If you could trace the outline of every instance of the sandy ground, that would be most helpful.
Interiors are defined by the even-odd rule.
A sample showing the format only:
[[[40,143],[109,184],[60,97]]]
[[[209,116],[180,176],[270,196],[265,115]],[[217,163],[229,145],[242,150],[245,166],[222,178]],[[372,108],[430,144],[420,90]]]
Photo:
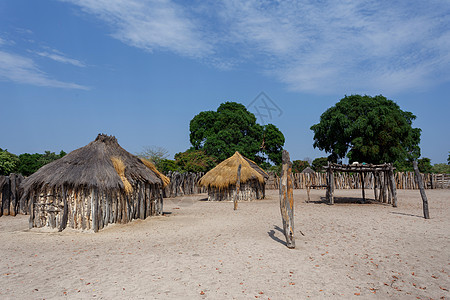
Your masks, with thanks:
[[[38,230],[28,230],[28,216],[0,217],[0,299],[87,299],[301,299],[309,298],[374,299],[450,299],[450,190],[428,190],[431,220],[422,219],[422,202],[418,191],[399,190],[399,208],[378,204],[362,204],[338,201],[336,205],[330,206],[320,202],[325,190],[312,190],[312,203],[305,203],[306,194],[305,190],[295,190],[295,221],[296,249],[290,250],[285,246],[277,191],[268,191],[267,200],[243,203],[234,211],[232,202],[213,203],[204,201],[206,194],[165,200],[165,216],[138,220],[126,225],[111,225],[97,234],[67,230],[61,233]],[[360,191],[338,189],[336,197],[360,197]]]

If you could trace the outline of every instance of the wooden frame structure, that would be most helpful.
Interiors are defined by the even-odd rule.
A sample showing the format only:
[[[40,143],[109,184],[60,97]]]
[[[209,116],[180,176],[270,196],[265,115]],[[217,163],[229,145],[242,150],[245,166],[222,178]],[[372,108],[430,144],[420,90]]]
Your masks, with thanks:
[[[324,167],[327,174],[326,179],[327,183],[326,198],[329,204],[334,204],[334,196],[333,198],[335,180],[334,177],[335,172],[352,172],[361,174],[363,203],[365,200],[365,190],[364,188],[365,184],[364,178],[367,173],[372,173],[375,181],[374,190],[375,200],[386,203],[392,204],[393,207],[397,207],[397,196],[396,187],[393,170],[394,170],[393,165],[388,163],[378,165],[368,164],[357,164],[345,165],[330,163]],[[377,194],[377,186],[380,192]]]

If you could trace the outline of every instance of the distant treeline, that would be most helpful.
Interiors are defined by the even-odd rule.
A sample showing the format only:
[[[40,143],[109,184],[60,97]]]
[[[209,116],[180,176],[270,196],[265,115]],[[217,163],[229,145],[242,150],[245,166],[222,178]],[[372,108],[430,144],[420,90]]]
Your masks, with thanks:
[[[32,174],[38,170],[38,169],[47,164],[66,155],[65,151],[60,151],[60,153],[56,154],[53,152],[47,151],[43,154],[35,153],[36,154],[23,153],[25,154],[16,155],[9,152],[0,148],[0,175],[8,175],[12,173],[21,174],[24,176],[28,176]]]

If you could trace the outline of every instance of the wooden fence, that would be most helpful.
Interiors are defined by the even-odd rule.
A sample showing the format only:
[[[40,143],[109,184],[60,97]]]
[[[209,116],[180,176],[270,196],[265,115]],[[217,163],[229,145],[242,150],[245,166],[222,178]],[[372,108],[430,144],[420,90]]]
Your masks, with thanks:
[[[207,191],[206,187],[201,187],[197,184],[199,180],[204,174],[203,172],[195,173],[188,172],[184,173],[174,172],[170,172],[166,175],[170,180],[170,184],[164,189],[163,193],[163,197],[167,198],[172,197],[202,193],[206,193]]]
[[[308,184],[314,186],[318,187],[326,185],[326,173],[294,173],[294,189],[305,189]],[[361,174],[357,173],[352,174],[348,173],[336,173],[334,177],[334,185],[335,189],[362,189]],[[424,183],[424,187],[428,189],[445,189],[450,188],[450,174],[421,174]],[[398,172],[394,174],[397,189],[418,189],[418,186],[414,178],[414,172]],[[279,189],[279,177],[275,174],[269,172],[269,178],[266,183],[266,189]],[[372,173],[369,173],[364,176],[365,188],[372,189],[374,182]]]
[[[28,203],[25,203],[26,199],[21,199],[22,193],[21,194],[20,184],[24,178],[21,174],[11,174],[8,176],[0,176],[0,216],[5,215],[10,215],[14,216],[19,213],[26,214],[28,209]]]
[[[12,174],[9,176],[0,176],[0,216],[5,215],[28,214],[28,203],[25,203],[26,199],[22,199],[22,194],[20,188],[20,184],[24,178],[22,175]],[[197,182],[205,173],[187,173],[169,172],[167,175],[171,181],[169,185],[163,190],[163,196],[166,198],[202,193],[207,193],[207,188],[198,186]],[[310,173],[306,174],[300,173],[294,173],[294,189],[305,189],[307,184],[321,188],[325,188],[326,182],[326,173]],[[359,189],[362,187],[360,174],[336,173],[334,185],[336,189]],[[426,189],[450,189],[450,174],[421,174]],[[414,181],[414,172],[398,172],[394,174],[397,189],[418,189],[417,183]],[[266,183],[266,189],[279,189],[279,177],[275,174],[269,172],[269,178]],[[370,173],[364,177],[365,187],[369,189],[373,188],[373,175]]]

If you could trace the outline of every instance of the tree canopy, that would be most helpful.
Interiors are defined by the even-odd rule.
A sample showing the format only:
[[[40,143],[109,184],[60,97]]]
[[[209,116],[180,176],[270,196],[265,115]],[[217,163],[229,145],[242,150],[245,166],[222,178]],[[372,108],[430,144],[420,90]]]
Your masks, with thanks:
[[[313,170],[317,172],[323,172],[323,167],[327,165],[328,165],[328,161],[327,157],[321,157],[313,160],[312,165]]]
[[[16,170],[19,164],[19,159],[16,155],[11,153],[6,150],[2,150],[0,147],[0,175],[8,175]]]
[[[218,162],[222,161],[231,156],[237,151],[243,155],[259,164],[269,161],[276,164],[281,163],[281,156],[285,140],[284,136],[281,132],[275,125],[271,124],[263,126],[256,123],[256,117],[252,113],[248,111],[244,105],[234,102],[225,102],[220,105],[217,111],[207,111],[201,112],[192,119],[190,123],[190,141],[194,150],[203,150],[205,154],[217,158]]]
[[[382,163],[409,160],[420,157],[420,149],[418,145],[420,141],[420,129],[412,127],[412,121],[417,117],[410,112],[404,111],[394,102],[380,95],[374,97],[357,95],[343,97],[335,106],[328,109],[321,115],[319,124],[312,125],[311,129],[314,133],[314,147],[325,151],[330,154],[329,160],[336,161],[347,156],[351,162]]]
[[[304,160],[294,160],[292,163],[292,172],[297,173],[301,173],[305,168],[310,167],[310,165],[308,161]]]
[[[18,156],[14,154],[10,153],[6,150],[0,149],[0,175],[8,175],[11,173],[19,173],[25,176],[29,176],[38,170],[38,169],[47,164],[66,155],[65,151],[61,151],[58,155],[53,152],[47,151],[43,154],[35,153],[36,154],[23,153]]]

